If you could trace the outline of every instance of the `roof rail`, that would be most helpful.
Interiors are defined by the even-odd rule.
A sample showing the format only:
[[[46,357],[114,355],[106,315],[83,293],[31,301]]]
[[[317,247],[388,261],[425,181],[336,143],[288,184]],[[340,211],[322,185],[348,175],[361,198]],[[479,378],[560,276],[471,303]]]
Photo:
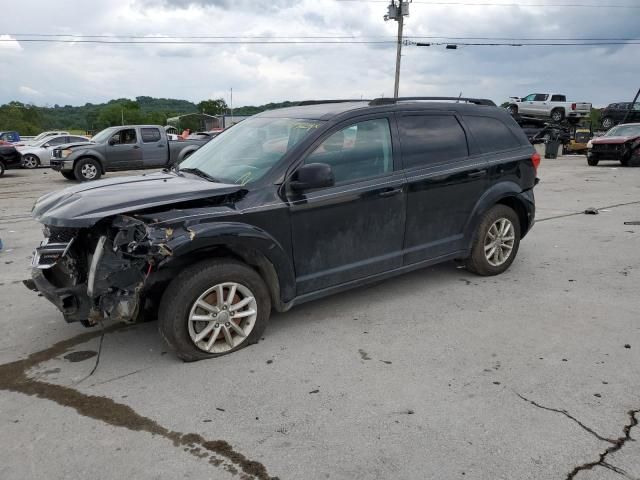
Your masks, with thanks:
[[[371,101],[368,99],[331,99],[327,100],[312,100],[302,101],[298,103],[298,106],[304,106],[322,104],[340,103],[355,102],[364,102]]]
[[[402,97],[394,98],[391,97],[387,98],[376,98],[368,104],[372,106],[380,105],[393,104],[402,101],[420,100],[423,101],[452,101],[470,103],[478,105],[493,106],[497,106],[492,100],[463,97]]]

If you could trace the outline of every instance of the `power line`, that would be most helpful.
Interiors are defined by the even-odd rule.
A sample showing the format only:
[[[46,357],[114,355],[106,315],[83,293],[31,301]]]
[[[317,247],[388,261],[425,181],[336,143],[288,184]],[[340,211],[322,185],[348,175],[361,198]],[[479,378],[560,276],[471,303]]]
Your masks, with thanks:
[[[539,7],[562,8],[603,8],[640,9],[640,5],[629,5],[619,4],[611,5],[575,3],[562,3],[558,4],[540,3],[502,3],[484,2],[478,3],[446,1],[424,1],[414,0],[412,4],[420,4],[428,6],[489,6],[512,7]],[[386,3],[386,0],[336,0],[334,1],[341,2],[376,3]]]

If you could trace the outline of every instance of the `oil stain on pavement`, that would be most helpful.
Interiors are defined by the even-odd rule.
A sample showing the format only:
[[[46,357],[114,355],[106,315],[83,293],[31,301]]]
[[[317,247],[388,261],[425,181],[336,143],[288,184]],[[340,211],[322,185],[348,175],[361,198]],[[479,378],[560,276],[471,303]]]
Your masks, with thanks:
[[[264,465],[256,461],[252,461],[237,451],[225,440],[208,440],[195,433],[185,433],[169,430],[150,418],[140,415],[130,407],[103,396],[89,395],[69,387],[50,383],[28,377],[28,371],[42,363],[64,354],[74,347],[99,336],[102,332],[88,332],[59,342],[44,350],[30,354],[27,358],[9,363],[0,365],[0,390],[16,392],[52,401],[60,405],[74,409],[81,415],[100,421],[113,426],[125,428],[132,431],[144,432],[163,437],[172,442],[174,446],[180,447],[197,458],[208,457],[210,465],[221,466],[231,473],[237,473],[239,467],[245,479],[253,478],[261,480],[277,480],[277,477],[270,477]],[[80,351],[71,353],[65,356],[69,361],[80,361],[95,356],[95,351],[88,357],[88,352]],[[114,325],[104,330],[111,332],[127,328],[119,325]],[[74,353],[79,355],[75,357],[67,358]]]

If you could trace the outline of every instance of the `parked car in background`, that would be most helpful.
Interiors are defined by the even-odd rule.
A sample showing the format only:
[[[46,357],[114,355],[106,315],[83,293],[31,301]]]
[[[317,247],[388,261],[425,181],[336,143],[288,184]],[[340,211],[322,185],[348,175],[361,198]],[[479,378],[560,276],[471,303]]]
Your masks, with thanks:
[[[568,102],[565,95],[561,94],[545,93],[534,93],[522,98],[518,97],[510,97],[512,100],[506,109],[513,115],[518,114],[523,117],[544,118],[548,118],[555,122],[560,122],[565,119],[574,120],[578,120],[590,116],[591,108],[591,103],[583,102]]]
[[[13,145],[0,145],[0,176],[4,175],[6,169],[19,168],[21,165],[22,156]]]
[[[3,131],[1,132],[0,133],[0,145],[12,144],[20,142],[20,135],[15,131]]]
[[[178,164],[210,139],[199,139],[175,141],[169,141],[164,128],[156,125],[134,125],[107,128],[98,133],[89,142],[74,142],[52,149],[50,162],[52,169],[60,172],[67,179],[86,181],[96,180],[108,171],[166,167]]]
[[[104,319],[133,322],[145,308],[159,317],[159,329],[166,342],[184,360],[191,361],[230,353],[260,340],[273,308],[281,312],[308,301],[456,258],[477,275],[496,275],[506,271],[515,259],[521,240],[534,225],[535,205],[533,190],[540,158],[514,120],[489,100],[421,97],[306,105],[263,112],[241,122],[214,139],[173,170],[143,176],[121,177],[47,194],[36,202],[31,215],[44,225],[45,241],[36,249],[29,288],[38,290],[62,312],[66,321],[92,326]]]
[[[32,138],[28,140],[20,139],[22,140],[15,145],[18,146],[23,146],[32,145],[38,143],[42,140],[47,137],[62,135],[71,135],[66,131],[45,131]]]
[[[640,122],[640,102],[633,103],[631,102],[622,102],[618,103],[612,103],[602,110],[601,115],[601,124],[604,129],[609,129],[618,124],[624,120],[628,123]]]
[[[588,151],[587,157],[588,165],[595,166],[602,160],[613,160],[618,161],[624,166],[632,166],[636,167],[640,166],[640,123],[618,125],[609,130],[604,136],[594,138],[590,141],[591,146]]]
[[[50,166],[51,150],[56,147],[65,144],[82,142],[85,143],[91,141],[86,137],[76,136],[65,134],[63,135],[49,135],[42,137],[37,141],[33,141],[26,145],[22,146],[16,146],[22,155],[22,163],[23,167],[30,169],[40,166]]]
[[[219,131],[203,131],[201,132],[196,132],[191,134],[186,138],[189,139],[194,139],[209,140],[216,137],[219,133],[222,133]]]

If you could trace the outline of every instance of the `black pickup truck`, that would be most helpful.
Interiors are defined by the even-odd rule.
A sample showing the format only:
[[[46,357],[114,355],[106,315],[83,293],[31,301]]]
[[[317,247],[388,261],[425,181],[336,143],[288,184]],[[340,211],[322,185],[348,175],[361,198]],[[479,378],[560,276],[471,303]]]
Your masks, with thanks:
[[[75,143],[62,145],[52,151],[50,163],[53,170],[59,171],[66,179],[85,181],[97,180],[108,171],[167,167],[178,164],[211,139],[193,139],[169,141],[163,127],[154,125],[115,126],[103,130],[94,136],[90,142]]]

